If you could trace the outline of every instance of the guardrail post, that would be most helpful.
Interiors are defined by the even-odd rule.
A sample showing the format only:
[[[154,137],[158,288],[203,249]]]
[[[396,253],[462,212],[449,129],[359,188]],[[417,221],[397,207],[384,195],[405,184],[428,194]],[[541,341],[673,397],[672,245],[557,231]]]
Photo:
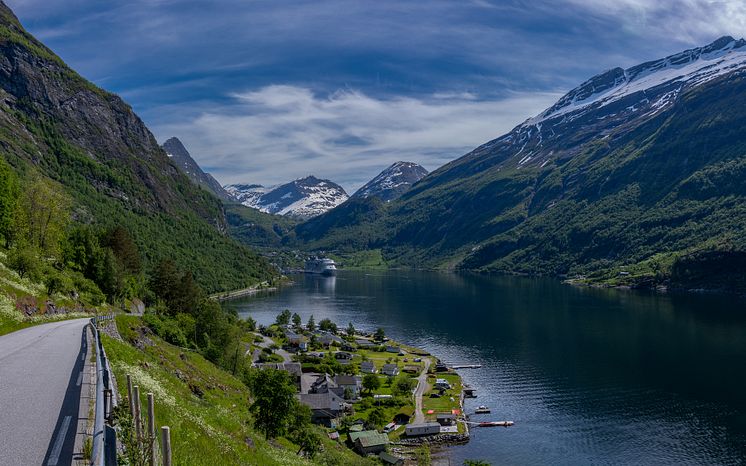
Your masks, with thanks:
[[[156,444],[157,444],[155,428],[154,401],[153,393],[147,393],[148,407],[148,454],[150,462],[149,461],[150,466],[156,466]]]
[[[134,410],[133,395],[132,384],[131,375],[127,373],[126,377],[127,385],[128,397],[129,405],[130,415],[134,420]]]
[[[171,450],[170,429],[168,426],[164,426],[161,428],[162,446],[162,462],[163,466],[172,466],[171,455]]]
[[[139,390],[139,386],[135,385],[133,388],[134,394],[134,399],[133,401],[135,414],[133,420],[135,427],[137,443],[140,444],[142,439],[141,415],[141,411]]]

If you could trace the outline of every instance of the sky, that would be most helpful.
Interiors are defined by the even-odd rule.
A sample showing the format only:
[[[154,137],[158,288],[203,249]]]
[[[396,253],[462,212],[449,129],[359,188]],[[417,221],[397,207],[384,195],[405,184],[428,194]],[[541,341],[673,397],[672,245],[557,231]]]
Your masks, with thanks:
[[[311,174],[337,182],[351,193],[396,160],[412,161],[432,170],[501,135],[546,108],[566,92],[592,76],[616,66],[627,67],[711,42],[724,34],[742,38],[746,29],[746,2],[725,0],[450,0],[307,0],[5,0],[27,29],[88,80],[123,97],[143,119],[159,141],[178,136],[204,170],[210,172],[222,183],[278,184]]]

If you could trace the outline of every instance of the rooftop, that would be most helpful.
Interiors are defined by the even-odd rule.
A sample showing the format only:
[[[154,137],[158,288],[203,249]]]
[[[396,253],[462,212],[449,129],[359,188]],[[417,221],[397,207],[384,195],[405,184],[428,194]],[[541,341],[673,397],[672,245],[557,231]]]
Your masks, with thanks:
[[[390,442],[387,435],[374,430],[367,430],[369,431],[355,432],[351,432],[349,435],[350,440],[353,442],[360,442],[361,447],[365,448],[373,446],[386,445]]]

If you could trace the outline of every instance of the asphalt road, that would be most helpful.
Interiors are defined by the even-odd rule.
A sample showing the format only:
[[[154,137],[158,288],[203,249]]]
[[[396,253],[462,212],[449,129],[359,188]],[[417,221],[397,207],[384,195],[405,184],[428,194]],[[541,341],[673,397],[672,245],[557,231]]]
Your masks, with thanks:
[[[418,379],[418,383],[414,391],[416,408],[415,411],[415,418],[414,423],[420,424],[425,422],[425,416],[423,412],[423,402],[422,397],[428,387],[427,378],[429,367],[431,362],[428,358],[424,358],[424,368]]]
[[[40,325],[17,331],[0,337],[0,465],[67,465],[72,463],[73,448],[77,423],[85,348],[84,328],[90,319],[77,319]]]

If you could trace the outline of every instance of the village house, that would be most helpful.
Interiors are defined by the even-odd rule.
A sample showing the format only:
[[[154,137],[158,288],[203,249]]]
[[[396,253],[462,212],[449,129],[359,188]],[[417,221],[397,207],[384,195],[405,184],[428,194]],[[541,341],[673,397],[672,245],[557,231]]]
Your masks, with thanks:
[[[435,383],[434,386],[436,389],[440,389],[444,390],[451,389],[451,385],[450,384],[447,380],[442,378],[438,378]]]
[[[356,339],[355,342],[359,348],[366,349],[371,349],[379,345],[374,344],[372,341],[363,339]]]
[[[362,373],[367,374],[375,374],[377,371],[373,362],[371,361],[362,361],[360,365],[360,369]]]
[[[342,351],[339,351],[334,354],[335,359],[340,360],[351,360],[354,356],[350,353]]]
[[[328,348],[334,343],[341,345],[345,342],[340,337],[329,332],[319,331],[314,334],[318,342],[325,347]]]
[[[341,389],[343,393],[350,389],[351,395],[352,393],[351,399],[358,398],[360,391],[362,382],[361,378],[357,376],[343,375],[340,374],[335,376],[334,383]]]
[[[400,351],[400,348],[395,346],[386,346],[386,352],[393,353],[397,353],[397,355]]]
[[[407,436],[418,436],[439,434],[441,425],[437,422],[426,422],[428,423],[414,424],[410,424],[406,426],[405,431]]]
[[[312,413],[311,420],[313,423],[323,425],[327,427],[336,427],[337,423],[337,419],[341,416],[345,408],[345,404],[342,398],[330,391],[323,393],[319,393],[299,394],[300,402],[310,407]]]
[[[398,457],[388,453],[384,451],[378,455],[380,460],[385,464],[395,466],[404,466],[404,459]]]
[[[418,365],[406,365],[403,370],[403,372],[415,374],[418,374],[420,371],[420,366]]]
[[[380,453],[385,451],[388,444],[389,440],[387,435],[374,430],[369,430],[367,431],[349,433],[349,438],[354,447],[360,454],[364,455]]]
[[[397,365],[395,364],[384,364],[381,369],[381,373],[388,376],[395,376],[399,374],[399,369]]]

